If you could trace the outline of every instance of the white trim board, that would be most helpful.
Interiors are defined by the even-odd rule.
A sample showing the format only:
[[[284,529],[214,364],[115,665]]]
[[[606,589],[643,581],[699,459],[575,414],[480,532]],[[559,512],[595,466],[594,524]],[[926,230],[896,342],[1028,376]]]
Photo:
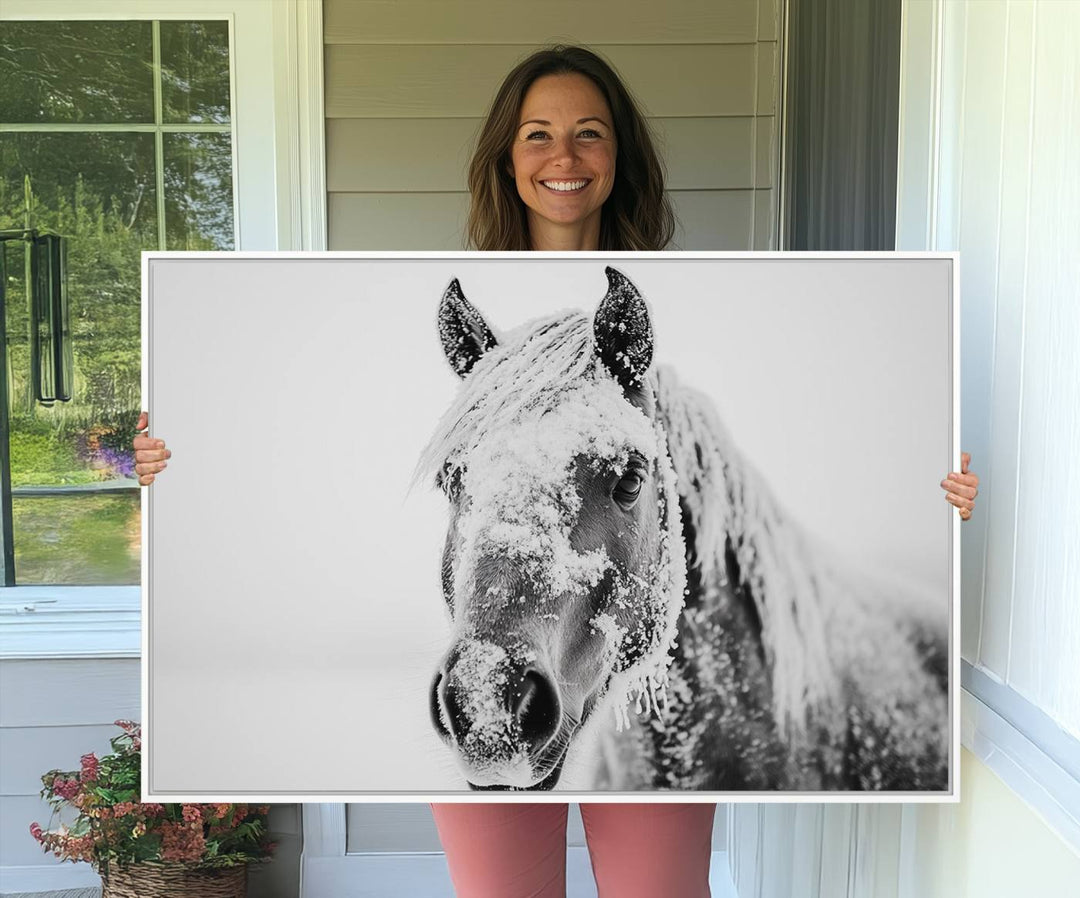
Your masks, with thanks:
[[[277,128],[279,212],[277,249],[325,250],[327,246],[327,201],[326,186],[322,0],[282,0],[274,5],[274,57],[281,62],[275,66],[275,121]]]
[[[1050,757],[1043,749],[977,696],[964,687],[961,692],[962,744],[1001,778],[1004,783],[1034,810],[1075,850],[1080,852],[1080,782]],[[1078,760],[1070,754],[1070,761]]]
[[[34,585],[0,589],[0,659],[113,658],[138,658],[140,653],[140,588],[136,586],[62,586]]]

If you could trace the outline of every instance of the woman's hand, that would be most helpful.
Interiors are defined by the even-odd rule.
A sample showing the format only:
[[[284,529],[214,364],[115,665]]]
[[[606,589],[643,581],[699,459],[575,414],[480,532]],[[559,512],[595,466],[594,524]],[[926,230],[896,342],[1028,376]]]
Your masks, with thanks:
[[[966,521],[971,518],[975,497],[977,496],[979,479],[977,475],[969,472],[970,454],[965,452],[961,456],[961,472],[952,472],[941,483],[942,488],[946,491],[946,500],[957,507],[962,521]]]
[[[163,440],[151,438],[148,433],[144,435],[140,433],[133,439],[133,447],[135,451],[135,469],[140,485],[145,486],[153,482],[156,474],[163,470],[167,465],[167,460],[171,455],[171,451],[166,448]],[[144,410],[140,415],[137,425],[136,430],[140,432],[148,428],[148,414]]]

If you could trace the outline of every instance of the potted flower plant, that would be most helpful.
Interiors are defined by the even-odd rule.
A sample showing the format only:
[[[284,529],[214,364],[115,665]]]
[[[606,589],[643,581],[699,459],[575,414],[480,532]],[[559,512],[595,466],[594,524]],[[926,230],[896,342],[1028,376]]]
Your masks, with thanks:
[[[59,814],[75,812],[75,820],[45,831],[36,821],[29,829],[44,850],[63,860],[90,862],[102,877],[103,898],[244,898],[248,864],[270,860],[274,846],[269,840],[267,822],[268,807],[239,804],[170,804],[140,803],[140,726],[128,720],[115,721],[122,733],[110,741],[114,752],[98,759],[93,753],[82,756],[80,771],[52,770],[42,776],[42,796],[53,807],[53,821]]]

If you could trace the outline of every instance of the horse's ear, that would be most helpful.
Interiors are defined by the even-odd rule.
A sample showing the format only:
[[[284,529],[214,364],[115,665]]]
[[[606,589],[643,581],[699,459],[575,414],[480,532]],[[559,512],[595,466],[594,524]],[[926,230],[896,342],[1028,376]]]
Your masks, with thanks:
[[[467,376],[482,355],[497,344],[494,334],[481,315],[468,301],[463,293],[459,282],[455,277],[447,288],[441,300],[438,312],[438,326],[439,334],[447,359],[460,378]]]
[[[626,390],[637,390],[641,388],[653,357],[653,335],[648,309],[645,301],[631,281],[613,267],[607,267],[608,289],[595,314],[593,328],[597,353],[605,366]]]

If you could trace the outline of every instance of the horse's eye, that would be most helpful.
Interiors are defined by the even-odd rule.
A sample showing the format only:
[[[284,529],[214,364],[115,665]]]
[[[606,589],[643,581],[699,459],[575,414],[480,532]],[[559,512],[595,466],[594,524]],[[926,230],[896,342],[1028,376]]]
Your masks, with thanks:
[[[613,499],[625,510],[631,508],[637,501],[643,481],[642,475],[637,470],[629,470],[620,478],[613,491]]]

